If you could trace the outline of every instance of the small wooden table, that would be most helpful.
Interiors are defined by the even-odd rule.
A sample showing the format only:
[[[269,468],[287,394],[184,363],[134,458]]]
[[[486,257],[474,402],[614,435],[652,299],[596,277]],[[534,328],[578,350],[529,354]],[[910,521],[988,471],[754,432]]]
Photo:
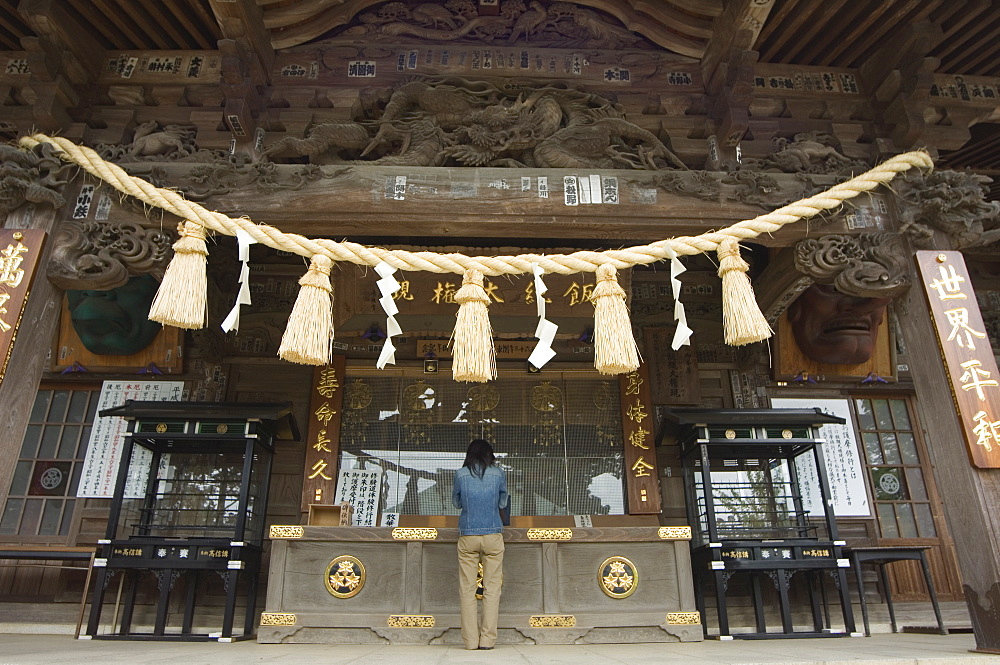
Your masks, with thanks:
[[[944,625],[932,578],[925,555],[928,546],[886,546],[884,547],[861,547],[845,548],[844,553],[849,555],[855,572],[862,612],[865,635],[870,636],[869,618],[862,577],[861,565],[867,563],[877,565],[889,613],[892,632],[897,632],[897,628],[890,588],[885,568],[890,563],[905,560],[919,560],[930,597],[940,633],[949,634]]]

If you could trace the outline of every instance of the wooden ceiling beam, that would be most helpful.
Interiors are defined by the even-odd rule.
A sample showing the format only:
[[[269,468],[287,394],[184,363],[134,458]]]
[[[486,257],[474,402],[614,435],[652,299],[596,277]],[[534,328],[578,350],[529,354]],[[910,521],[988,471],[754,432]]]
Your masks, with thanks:
[[[869,11],[865,18],[856,24],[849,34],[841,35],[839,43],[834,45],[827,57],[827,61],[831,63],[839,63],[843,61],[838,57],[847,49],[855,46],[858,40],[863,40],[865,35],[870,28],[882,19],[883,15],[892,7],[893,3],[889,1],[875,2],[874,7],[867,5]],[[853,62],[857,56],[848,59]]]
[[[998,149],[1000,149],[1000,137],[994,135],[993,137],[981,138],[977,141],[973,143],[969,143],[962,147],[950,153],[943,159],[943,163],[947,165],[956,164],[967,165],[980,163],[980,160],[984,158],[988,161],[992,162],[997,160]]]
[[[975,25],[982,22],[984,13],[992,6],[991,0],[982,0],[981,2],[971,1],[966,7],[964,11],[958,12],[953,22],[942,21],[941,25],[944,32],[944,38],[939,46],[935,51],[934,55],[944,61],[948,59],[950,55],[964,43],[965,39],[956,38],[960,31],[965,31],[967,25]]]
[[[1000,13],[989,24],[983,25],[973,34],[971,34],[963,49],[946,59],[951,63],[949,70],[955,73],[961,73],[973,71],[973,67],[987,57],[995,57],[996,53],[995,41],[1000,32]]]
[[[864,62],[879,50],[882,44],[894,37],[900,29],[926,21],[927,17],[940,0],[909,0],[903,5],[899,5],[890,19],[874,28],[867,39],[867,46],[861,51],[860,62]],[[931,49],[939,43],[941,37],[939,35],[938,41],[930,47]],[[938,33],[943,34],[939,26]]]
[[[788,49],[794,46],[798,39],[798,35],[805,30],[805,26],[819,20],[814,9],[815,5],[807,5],[795,4],[795,10],[789,14],[782,26],[783,40],[772,49],[773,55],[769,58],[768,62],[788,63]]]
[[[118,32],[138,48],[145,47],[148,43],[148,37],[143,33],[139,31],[133,21],[123,20],[119,17],[115,22],[95,20],[95,23],[115,26]],[[106,16],[112,16],[123,13],[132,19],[132,3],[125,3],[124,5],[112,4],[110,0],[91,0],[92,4]],[[110,42],[117,45],[123,44],[121,40],[116,40],[109,37]]]
[[[69,82],[75,85],[88,85],[95,80],[102,66],[105,49],[67,12],[64,3],[57,0],[21,0],[18,6],[18,12],[32,31],[43,43],[48,45],[47,49],[54,49],[62,55],[60,66]]]
[[[796,32],[794,43],[785,51],[783,59],[787,62],[793,61],[811,64],[811,60],[801,58],[801,53],[809,47],[821,32],[836,33],[837,29],[831,28],[829,22],[814,20],[800,32]],[[845,4],[850,4],[851,0],[829,0],[825,5],[824,9],[833,21],[845,11]]]
[[[204,28],[197,19],[207,20],[211,21],[211,17],[205,14],[193,18],[185,11],[177,11],[172,13],[191,38],[186,42],[187,48],[193,48],[210,49],[215,46],[214,40],[207,39],[203,33]],[[193,7],[200,7],[199,3],[195,2]]]
[[[805,51],[801,55],[802,61],[819,66],[833,66],[829,55],[832,45],[840,41],[844,32],[857,22],[866,10],[865,6],[858,2],[849,2],[836,15],[834,25],[827,24],[827,28],[810,43]]]
[[[991,0],[969,0],[966,4],[954,3],[942,3],[931,18],[932,21],[942,26],[945,41],[949,40],[955,33],[985,9],[989,4]]]
[[[786,18],[794,10],[794,0],[775,0],[775,8],[771,11],[767,20],[761,30],[754,48],[761,53],[761,57],[765,62],[770,62],[776,43],[780,41],[781,29]]]
[[[0,14],[0,38],[5,44],[9,44],[11,50],[18,50],[21,48],[20,43],[20,37],[24,31],[16,26],[11,22],[7,20],[5,15]]]
[[[182,33],[178,30],[175,18],[173,12],[165,10],[161,3],[153,2],[148,3],[142,3],[142,7],[149,13],[150,19],[145,25],[145,29],[151,32],[161,28],[172,42],[168,43],[168,49],[182,49],[187,45],[188,41]]]

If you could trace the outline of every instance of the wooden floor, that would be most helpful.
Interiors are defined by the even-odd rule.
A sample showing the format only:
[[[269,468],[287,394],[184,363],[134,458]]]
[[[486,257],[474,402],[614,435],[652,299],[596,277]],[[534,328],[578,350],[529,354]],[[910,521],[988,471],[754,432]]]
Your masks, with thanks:
[[[5,634],[31,633],[72,635],[75,628],[76,616],[79,606],[73,603],[0,603],[0,635]],[[917,628],[937,627],[930,603],[894,602],[898,623],[901,631]],[[946,628],[954,632],[967,632],[971,630],[971,623],[965,602],[942,602],[940,605]],[[890,633],[890,628],[887,605],[870,602],[869,607],[872,634]],[[734,612],[734,633],[745,623],[746,631],[750,631],[752,616],[749,610],[745,613]],[[860,631],[861,627],[860,606],[854,604],[855,617]]]

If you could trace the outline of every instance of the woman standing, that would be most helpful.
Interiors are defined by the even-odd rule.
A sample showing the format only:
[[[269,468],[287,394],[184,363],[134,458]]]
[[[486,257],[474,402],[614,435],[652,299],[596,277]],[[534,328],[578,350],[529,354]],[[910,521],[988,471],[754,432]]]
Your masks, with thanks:
[[[463,467],[456,473],[452,498],[454,506],[460,509],[458,551],[461,618],[461,633],[466,649],[492,649],[496,643],[499,601],[503,579],[502,565],[504,552],[503,529],[499,508],[507,506],[508,496],[505,474],[496,464],[492,446],[484,439],[475,439],[469,445]],[[478,565],[481,561],[483,568],[483,607],[481,625],[477,620],[476,594]]]

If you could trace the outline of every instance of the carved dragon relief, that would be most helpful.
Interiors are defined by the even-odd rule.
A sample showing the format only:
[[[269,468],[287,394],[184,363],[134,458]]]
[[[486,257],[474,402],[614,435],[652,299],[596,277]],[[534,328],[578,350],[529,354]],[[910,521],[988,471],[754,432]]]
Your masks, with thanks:
[[[600,95],[557,84],[521,84],[514,90],[503,89],[489,82],[450,77],[429,77],[405,83],[388,94],[374,97],[388,100],[374,119],[321,123],[311,128],[306,138],[286,137],[265,148],[264,158],[307,157],[314,163],[361,163],[381,165],[440,166],[639,169],[656,170],[667,168],[687,169],[683,163],[656,135],[628,121],[621,106]]]
[[[616,49],[653,49],[653,44],[602,12],[586,9],[570,2],[542,2],[538,0],[504,0],[497,16],[480,16],[473,0],[449,0],[443,3],[424,3],[411,5],[401,2],[388,2],[371,11],[360,14],[355,23],[338,32],[336,36],[365,42],[398,40],[401,36],[435,41],[502,45],[542,43],[549,47],[563,48]]]
[[[953,248],[963,250],[995,246],[1000,240],[1000,203],[986,200],[987,184],[993,180],[977,173],[942,170],[924,174],[916,173],[903,175],[895,184],[894,190],[900,201],[900,232],[908,235],[918,247],[929,247],[935,232],[941,232],[948,236]]]
[[[29,151],[24,151],[11,145],[0,145],[0,219],[26,202],[48,204],[58,209],[66,203],[61,193],[63,186],[71,179],[70,174],[77,170],[74,165],[67,164],[54,155],[58,148],[50,144],[44,143]]]
[[[51,258],[47,270],[47,276],[52,283],[63,289],[112,289],[122,286],[134,275],[152,274],[159,281],[165,269],[173,239],[170,234],[157,228],[148,228],[134,222],[101,222],[90,220],[73,220],[63,222],[53,236]]]

